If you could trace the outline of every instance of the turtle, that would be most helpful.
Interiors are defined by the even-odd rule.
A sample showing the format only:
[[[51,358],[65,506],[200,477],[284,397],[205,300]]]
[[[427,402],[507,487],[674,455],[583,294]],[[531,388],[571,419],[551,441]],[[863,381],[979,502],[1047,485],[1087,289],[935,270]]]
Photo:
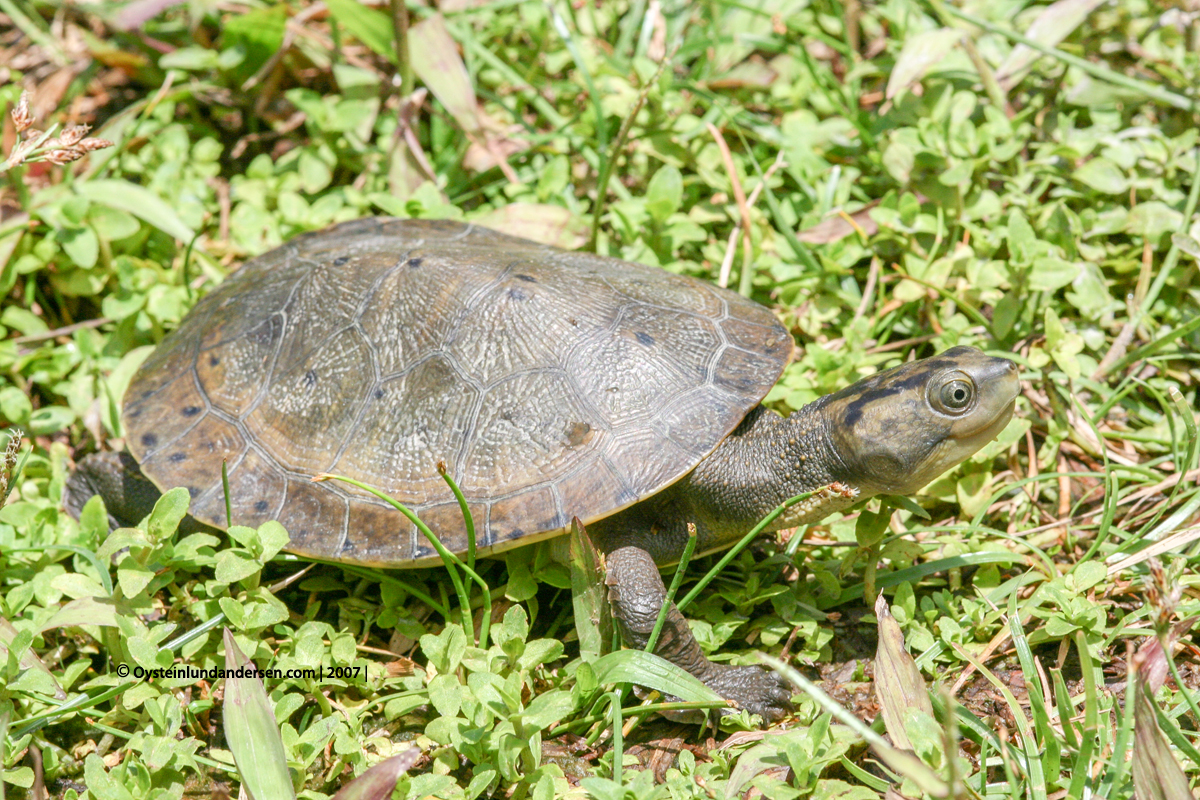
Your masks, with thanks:
[[[122,417],[129,454],[98,453],[81,461],[68,486],[68,504],[78,510],[90,494],[102,493],[115,522],[135,523],[149,511],[159,490],[186,486],[194,519],[219,529],[227,526],[221,462],[227,462],[233,523],[252,526],[277,519],[291,535],[287,550],[315,558],[383,567],[420,567],[438,563],[438,555],[413,524],[378,498],[347,483],[311,481],[318,473],[335,473],[368,483],[410,507],[452,552],[468,549],[463,516],[438,467],[455,479],[475,522],[481,556],[561,534],[578,518],[604,557],[613,615],[628,647],[645,648],[666,595],[659,568],[677,561],[694,525],[699,554],[728,547],[781,502],[801,493],[815,493],[774,520],[773,530],[814,522],[874,495],[913,493],[993,439],[1010,420],[1019,390],[1015,363],[963,346],[883,371],[784,416],[760,404],[793,356],[794,338],[767,307],[705,281],[609,257],[555,248],[459,221],[365,218],[303,235],[249,262],[204,297],[139,367],[123,398]],[[717,664],[705,657],[682,615],[671,605],[655,652],[694,674],[722,696],[772,722],[787,714],[790,696],[776,676],[758,667]]]

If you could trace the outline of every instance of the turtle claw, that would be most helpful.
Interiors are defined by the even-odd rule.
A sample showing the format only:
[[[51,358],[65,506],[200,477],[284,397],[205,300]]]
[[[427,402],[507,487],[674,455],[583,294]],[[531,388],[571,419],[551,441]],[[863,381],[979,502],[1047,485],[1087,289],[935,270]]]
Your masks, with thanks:
[[[703,680],[709,687],[726,699],[736,702],[738,706],[760,716],[768,723],[777,722],[792,712],[791,693],[784,681],[776,674],[757,666],[721,666]]]

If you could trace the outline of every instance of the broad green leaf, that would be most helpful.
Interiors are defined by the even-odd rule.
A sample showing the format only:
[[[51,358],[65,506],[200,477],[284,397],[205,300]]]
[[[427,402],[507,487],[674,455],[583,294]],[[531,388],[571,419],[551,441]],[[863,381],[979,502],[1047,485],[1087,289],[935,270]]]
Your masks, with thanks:
[[[1032,290],[1053,292],[1072,283],[1080,273],[1081,269],[1079,264],[1052,257],[1042,257],[1034,260],[1029,271],[1029,285]]]
[[[154,541],[159,542],[167,540],[177,531],[179,524],[187,512],[191,497],[188,490],[182,487],[176,487],[163,494],[158,500],[148,518],[146,528],[148,536]]]
[[[1103,0],[1058,0],[1043,9],[1036,19],[1025,32],[1026,37],[1046,46],[1055,46],[1072,33],[1096,7],[1102,4]],[[1024,44],[1017,44],[994,74],[1005,91],[1010,91],[1020,80],[1026,69],[1042,56],[1040,52]]]
[[[1118,195],[1128,191],[1129,181],[1125,173],[1113,162],[1103,157],[1096,157],[1085,163],[1074,172],[1075,179],[1100,192],[1112,195]]]
[[[68,602],[64,605],[40,626],[40,630],[44,631],[56,628],[89,625],[116,627],[116,616],[118,611],[114,600],[97,597],[83,597]]]
[[[143,187],[118,179],[92,179],[76,184],[76,191],[94,202],[130,213],[183,243],[191,242],[195,233],[180,220],[168,202]]]
[[[627,649],[610,653],[597,659],[592,665],[600,684],[623,683],[635,683],[692,702],[722,702],[722,698],[698,679],[678,666],[648,652]]]
[[[886,98],[893,99],[900,93],[922,79],[928,70],[943,60],[953,47],[959,43],[964,34],[962,30],[955,28],[941,28],[915,34],[906,40],[891,72],[886,89]]]
[[[1195,259],[1200,260],[1200,242],[1188,235],[1183,233],[1176,233],[1172,235],[1172,242],[1179,250]]]
[[[244,552],[237,550],[228,549],[220,551],[217,555],[215,570],[215,577],[218,582],[226,584],[237,582],[257,573],[261,568],[260,564]]]
[[[1026,264],[1030,263],[1036,254],[1037,237],[1025,216],[1018,209],[1014,208],[1010,211],[1008,220],[1007,235],[1008,249],[1013,260],[1019,263]]]
[[[131,557],[126,557],[117,570],[118,583],[125,598],[133,598],[139,595],[155,577],[155,571],[139,564]]]
[[[294,800],[295,795],[289,770],[287,756],[271,706],[261,679],[252,674],[241,677],[226,677],[223,707],[223,718],[225,738],[234,757],[241,780],[256,800]],[[232,671],[256,668],[237,646],[230,630],[226,627],[223,634],[225,650],[225,669]]]
[[[46,406],[33,412],[28,419],[28,434],[37,436],[52,434],[67,428],[76,421],[77,415],[70,408],[55,405],[53,406]]]
[[[905,711],[915,709],[933,717],[933,709],[924,680],[918,667],[906,648],[903,631],[891,614],[887,600],[881,592],[875,603],[875,613],[877,618],[878,644],[875,660],[874,690],[885,721],[885,727],[895,746],[916,751],[905,724]]]
[[[255,74],[281,48],[287,19],[287,7],[281,4],[260,7],[226,18],[222,30],[222,47],[235,48],[244,56],[235,72],[238,78],[245,79]]]
[[[377,54],[395,63],[394,32],[392,21],[388,15],[374,8],[369,7],[356,0],[326,0],[326,5],[334,20]],[[404,87],[405,92],[411,92],[413,87]]]
[[[1076,589],[1082,592],[1097,585],[1107,577],[1108,569],[1104,563],[1097,561],[1087,561],[1078,564],[1072,572]]]
[[[333,178],[329,167],[320,157],[308,151],[303,151],[300,156],[298,164],[298,170],[303,188],[306,193],[313,194],[320,192],[328,186]]]
[[[46,685],[42,688],[49,690],[58,700],[66,700],[66,695],[50,670],[31,646],[33,639],[32,631],[25,630],[19,631],[6,619],[0,616],[0,668],[8,657],[10,648],[14,651],[20,653],[17,664],[21,670],[34,670],[40,674]]]
[[[96,264],[99,254],[99,241],[94,231],[86,225],[80,225],[60,229],[57,233],[56,237],[63,250],[76,265],[84,269],[90,269]]]
[[[468,136],[481,133],[481,126],[476,98],[467,70],[458,51],[457,45],[447,30],[444,19],[440,14],[433,14],[409,29],[409,55],[413,70]]]
[[[646,208],[654,219],[661,223],[678,210],[682,202],[683,192],[683,182],[682,175],[679,169],[673,165],[667,164],[658,169],[650,180],[646,190],[645,200]]]
[[[551,690],[535,696],[519,717],[522,726],[536,730],[541,730],[562,721],[575,710],[575,700],[571,692],[562,690]]]

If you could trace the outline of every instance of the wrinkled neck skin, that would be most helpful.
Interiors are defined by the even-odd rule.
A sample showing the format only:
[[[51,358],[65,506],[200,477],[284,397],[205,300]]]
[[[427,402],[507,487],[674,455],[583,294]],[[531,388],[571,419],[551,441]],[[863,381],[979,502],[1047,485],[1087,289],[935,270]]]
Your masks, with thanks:
[[[827,422],[821,411],[826,403],[819,399],[785,418],[761,406],[755,408],[731,435],[685,479],[693,507],[701,516],[714,539],[710,545],[716,547],[731,544],[787,499],[800,494],[822,490],[836,482],[854,490],[854,497],[816,496],[789,508],[765,529],[773,531],[818,521],[835,512],[849,507],[865,497],[849,481],[845,470],[830,441]]]
[[[605,553],[630,544],[648,550],[660,566],[677,560],[687,539],[687,522],[694,523],[698,532],[697,555],[733,544],[780,504],[795,495],[820,490],[837,481],[856,491],[832,446],[822,398],[784,418],[761,406],[755,408],[715,451],[683,479],[657,495],[588,527],[593,539]],[[819,494],[788,509],[767,528],[771,531],[813,522],[853,505],[869,495],[865,492],[850,496]]]

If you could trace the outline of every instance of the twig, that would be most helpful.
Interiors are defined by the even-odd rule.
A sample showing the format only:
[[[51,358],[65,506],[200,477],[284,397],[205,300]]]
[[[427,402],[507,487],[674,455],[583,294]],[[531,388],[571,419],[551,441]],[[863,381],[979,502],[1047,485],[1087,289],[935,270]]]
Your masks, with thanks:
[[[740,224],[734,227],[730,234],[718,279],[718,286],[723,288],[727,287],[734,253],[734,246],[739,233],[745,227]],[[776,170],[786,165],[782,151],[779,151],[774,161],[763,175],[761,181],[754,187],[746,201],[747,208],[753,208],[760,194]]]
[[[640,89],[636,102],[624,121],[612,146],[609,157],[603,163],[597,185],[591,232],[589,243],[589,250],[595,252],[598,239],[599,228],[608,186],[612,173],[614,164],[627,139],[633,123],[645,102],[652,88],[658,81],[666,66],[673,57],[677,49],[660,61],[654,76]],[[603,120],[598,114],[597,126],[603,129]],[[557,22],[558,18],[556,13],[554,17]]]
[[[101,317],[86,320],[44,332],[17,337],[11,341],[17,345],[34,343],[53,339],[59,336],[69,335],[79,330],[89,329],[113,322],[113,318]]]
[[[872,300],[874,291],[881,269],[881,263],[878,257],[873,257],[870,264],[866,285],[863,291],[863,295],[859,305],[854,315],[852,322],[856,322],[864,315]]]
[[[734,164],[731,152],[720,131],[716,126],[710,122],[705,124],[718,145],[730,179],[734,195],[740,212],[743,243],[742,269],[739,278],[739,293],[745,296],[749,295],[751,284],[750,268],[753,254],[750,227],[749,205]]]
[[[1111,69],[1073,55],[962,11],[939,0],[929,0],[932,6],[974,26],[1017,42],[1078,69],[1093,77],[1146,95],[1155,100],[1186,111],[1195,111],[1196,103],[1192,99],[1147,82],[1125,76]]]
[[[414,88],[414,77],[408,47],[409,15],[405,0],[391,0],[391,7],[394,36],[394,44],[400,81],[400,92],[404,95],[410,94]]]

